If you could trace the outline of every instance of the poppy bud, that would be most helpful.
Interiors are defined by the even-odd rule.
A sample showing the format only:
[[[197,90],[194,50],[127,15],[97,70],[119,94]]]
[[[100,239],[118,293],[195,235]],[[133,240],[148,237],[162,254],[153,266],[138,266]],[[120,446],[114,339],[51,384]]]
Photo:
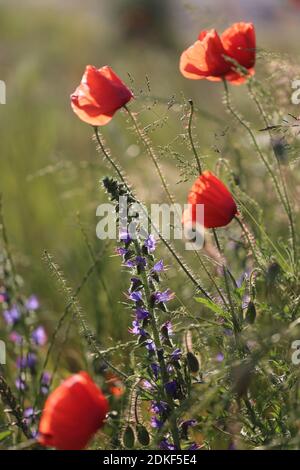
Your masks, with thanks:
[[[134,447],[135,439],[134,431],[130,425],[128,425],[125,429],[123,435],[123,443],[126,448],[130,449]]]
[[[71,105],[73,110],[78,117],[85,122],[94,126],[101,126],[107,124],[112,118],[116,111],[125,105],[133,97],[132,93],[127,87],[108,65],[98,69],[95,66],[87,65],[80,84],[71,96]]]
[[[148,446],[150,442],[150,438],[149,433],[145,426],[139,424],[136,429],[137,431],[137,437],[139,442],[144,446]]]
[[[188,351],[186,356],[187,362],[189,368],[192,373],[197,373],[199,370],[199,362],[197,358],[192,352]]]
[[[256,311],[255,304],[251,301],[250,301],[247,308],[246,313],[246,320],[249,324],[253,324],[255,321],[256,315]]]

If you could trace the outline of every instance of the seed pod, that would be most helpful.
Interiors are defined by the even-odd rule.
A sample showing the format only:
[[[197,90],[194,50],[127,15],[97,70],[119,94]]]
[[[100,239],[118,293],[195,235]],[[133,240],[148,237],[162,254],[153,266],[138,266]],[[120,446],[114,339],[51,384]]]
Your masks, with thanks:
[[[150,442],[150,436],[148,431],[145,426],[141,425],[137,425],[136,432],[137,430],[137,436],[139,443],[143,445],[144,446],[148,446]]]
[[[186,356],[187,362],[189,368],[192,373],[196,373],[198,372],[200,367],[199,366],[199,362],[195,355],[191,352],[189,351]]]
[[[123,435],[123,443],[124,447],[130,449],[134,447],[135,439],[134,431],[130,425],[128,425],[125,429]]]
[[[246,313],[246,320],[249,324],[253,324],[255,321],[256,315],[256,311],[255,304],[251,301],[250,301],[247,308]]]

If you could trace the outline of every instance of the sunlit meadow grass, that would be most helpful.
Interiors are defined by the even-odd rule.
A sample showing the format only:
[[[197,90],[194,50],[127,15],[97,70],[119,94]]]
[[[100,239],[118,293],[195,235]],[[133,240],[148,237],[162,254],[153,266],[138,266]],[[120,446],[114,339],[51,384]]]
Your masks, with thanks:
[[[156,257],[164,259],[168,269],[163,277],[163,284],[177,293],[172,306],[176,342],[185,353],[192,352],[200,363],[200,373],[191,376],[198,381],[182,408],[182,418],[196,418],[197,425],[192,432],[192,440],[205,449],[227,448],[299,448],[299,366],[292,363],[292,342],[300,338],[297,320],[299,313],[299,263],[294,256],[288,217],[277,196],[270,174],[263,163],[259,151],[267,159],[279,182],[281,175],[286,183],[296,238],[299,231],[299,175],[297,121],[289,117],[290,126],[283,120],[289,113],[298,114],[290,103],[290,81],[297,76],[297,67],[285,56],[264,51],[263,34],[259,45],[256,77],[251,84],[231,90],[227,99],[222,85],[186,81],[178,72],[178,58],[185,45],[172,36],[161,45],[124,40],[120,31],[113,34],[99,14],[81,13],[71,15],[64,9],[58,14],[56,8],[11,10],[7,5],[0,8],[2,68],[0,77],[7,83],[7,104],[0,107],[1,143],[1,258],[0,285],[9,289],[14,300],[26,307],[27,299],[34,293],[39,299],[39,309],[30,313],[24,325],[25,337],[41,324],[45,327],[49,341],[37,348],[38,362],[25,395],[15,387],[17,348],[8,340],[9,329],[0,318],[0,336],[7,344],[7,363],[1,370],[6,381],[0,388],[4,404],[0,416],[0,448],[37,445],[18,413],[35,405],[38,421],[44,398],[40,391],[41,374],[47,360],[46,370],[54,374],[51,390],[65,377],[82,369],[89,371],[107,395],[111,394],[105,360],[130,378],[122,378],[126,392],[119,398],[111,397],[111,409],[117,412],[91,443],[92,448],[142,447],[146,441],[132,444],[128,425],[136,427],[136,410],[149,432],[149,405],[136,400],[138,373],[142,368],[128,329],[132,321],[124,304],[129,278],[120,265],[113,243],[96,239],[96,207],[108,199],[101,182],[105,175],[117,176],[97,149],[92,129],[75,119],[70,108],[69,97],[87,63],[112,64],[137,97],[129,107],[137,114],[139,127],[150,141],[168,183],[169,190],[178,202],[185,203],[187,192],[198,174],[188,132],[190,112],[189,98],[193,99],[195,110],[191,127],[194,143],[204,166],[213,170],[230,187],[249,230],[247,240],[236,221],[218,232],[220,243],[236,285],[229,284],[233,305],[242,326],[237,338],[229,331],[220,295],[228,297],[213,234],[208,232],[205,248],[197,254],[185,252],[181,242],[176,242],[176,249],[205,290],[211,294],[212,302],[204,299],[161,240]],[[122,168],[140,200],[147,203],[168,201],[150,156],[126,111],[122,110],[103,131],[105,145]],[[273,149],[266,126],[280,126],[271,130]],[[157,448],[158,436],[151,440],[150,447]],[[295,243],[299,255],[297,237]]]

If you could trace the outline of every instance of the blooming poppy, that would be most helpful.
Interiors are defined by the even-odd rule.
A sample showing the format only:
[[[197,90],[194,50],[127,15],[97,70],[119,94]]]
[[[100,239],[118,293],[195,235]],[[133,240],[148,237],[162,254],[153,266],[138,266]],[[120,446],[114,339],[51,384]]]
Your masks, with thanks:
[[[133,97],[132,93],[122,81],[109,66],[105,66],[99,69],[93,66],[87,65],[80,84],[71,96],[71,105],[73,110],[81,120],[94,126],[103,125],[107,124],[112,118],[115,112],[127,103]]]
[[[218,81],[225,79],[234,84],[241,84],[248,78],[246,77],[254,74],[255,54],[255,48],[256,44],[254,24],[241,22],[234,24],[225,31],[220,37],[214,29],[203,31],[199,34],[198,39],[195,43],[182,53],[180,60],[180,71],[186,78],[193,79],[206,79],[212,81]],[[239,64],[243,71],[237,69]]]
[[[213,228],[225,226],[233,219],[237,212],[237,206],[231,194],[226,187],[214,174],[209,171],[205,171],[197,178],[190,191],[188,197],[189,208],[184,212],[183,219],[184,224],[188,221],[197,222],[197,204],[204,204],[204,227],[209,228]]]
[[[38,442],[43,445],[53,447],[62,450],[79,450],[84,448],[92,436],[103,424],[108,408],[108,404],[107,400],[101,391],[86,372],[81,372],[70,377],[51,393],[46,401],[39,427]]]

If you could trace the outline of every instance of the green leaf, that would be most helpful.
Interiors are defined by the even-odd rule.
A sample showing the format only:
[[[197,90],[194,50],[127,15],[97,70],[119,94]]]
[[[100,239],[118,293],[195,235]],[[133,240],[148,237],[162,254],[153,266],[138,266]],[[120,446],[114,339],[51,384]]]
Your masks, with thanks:
[[[7,430],[7,431],[0,432],[0,442],[4,440],[12,434],[12,431],[11,430]]]
[[[218,315],[224,317],[228,317],[228,313],[222,309],[219,305],[216,304],[212,301],[208,299],[199,297],[197,297],[195,298],[196,302],[200,303],[205,306],[210,310],[217,314]]]

